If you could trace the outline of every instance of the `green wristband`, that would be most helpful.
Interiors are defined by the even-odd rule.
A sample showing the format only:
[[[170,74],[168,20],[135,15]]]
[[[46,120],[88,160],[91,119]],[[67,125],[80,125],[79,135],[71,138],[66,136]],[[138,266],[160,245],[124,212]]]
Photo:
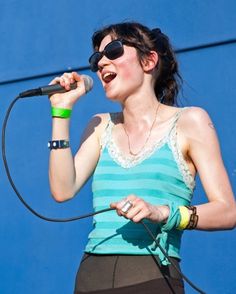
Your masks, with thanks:
[[[51,109],[51,113],[52,117],[65,118],[70,118],[72,111],[71,109],[58,108],[52,107]]]

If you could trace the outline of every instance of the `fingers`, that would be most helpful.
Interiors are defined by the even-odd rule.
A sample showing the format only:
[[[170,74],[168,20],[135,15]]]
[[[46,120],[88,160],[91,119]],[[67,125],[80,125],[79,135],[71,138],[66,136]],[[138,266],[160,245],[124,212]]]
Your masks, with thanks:
[[[169,206],[165,205],[153,205],[136,196],[132,194],[118,202],[111,203],[110,207],[116,209],[118,215],[124,217],[133,221],[134,222],[139,222],[143,219],[145,218],[155,223],[159,223],[166,222],[169,216],[170,211]]]
[[[143,200],[139,198],[134,195],[129,195],[129,196],[122,200],[118,202],[112,203],[111,203],[110,207],[116,209],[118,216],[122,216],[135,222],[140,222],[142,219],[150,217],[151,213],[150,205]]]
[[[64,108],[72,109],[74,105],[80,98],[82,96],[86,93],[86,90],[84,81],[83,76],[75,72],[71,72],[71,73],[66,72],[60,76],[55,78],[51,81],[50,85],[57,84],[59,84],[66,89],[65,90],[64,92],[60,92],[50,95],[49,97],[51,104],[53,107]],[[72,87],[71,85],[76,83],[76,87]]]
[[[114,202],[110,204],[110,207],[114,209],[116,209],[118,215],[121,216],[123,215],[124,217],[124,213],[122,212],[122,208],[125,204],[127,200],[126,198],[118,202]]]
[[[72,73],[64,73],[62,76],[54,78],[50,83],[50,85],[57,84],[57,83],[61,85],[63,87],[68,91],[71,89],[70,86],[72,84],[76,82],[82,81],[81,80],[81,76],[79,75],[75,72],[70,72]]]

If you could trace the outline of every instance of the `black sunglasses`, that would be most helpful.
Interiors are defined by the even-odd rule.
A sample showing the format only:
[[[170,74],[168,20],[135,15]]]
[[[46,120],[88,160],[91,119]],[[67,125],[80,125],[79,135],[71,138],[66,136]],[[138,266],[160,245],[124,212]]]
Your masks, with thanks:
[[[124,52],[123,44],[135,46],[130,43],[126,41],[122,40],[113,40],[105,46],[104,50],[100,52],[98,51],[94,52],[89,59],[90,67],[90,69],[94,72],[98,71],[98,62],[103,58],[101,57],[106,56],[108,59],[113,60],[122,56]]]

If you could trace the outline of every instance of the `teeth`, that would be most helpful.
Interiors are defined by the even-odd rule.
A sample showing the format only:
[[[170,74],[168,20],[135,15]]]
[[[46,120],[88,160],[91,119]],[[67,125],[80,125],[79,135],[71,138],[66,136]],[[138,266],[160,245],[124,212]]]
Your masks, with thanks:
[[[107,83],[108,83],[113,80],[116,76],[116,73],[110,72],[106,72],[108,73],[104,73],[102,76],[103,81]]]
[[[108,78],[106,77],[112,76],[115,74],[113,73],[105,73],[103,76],[103,78]]]

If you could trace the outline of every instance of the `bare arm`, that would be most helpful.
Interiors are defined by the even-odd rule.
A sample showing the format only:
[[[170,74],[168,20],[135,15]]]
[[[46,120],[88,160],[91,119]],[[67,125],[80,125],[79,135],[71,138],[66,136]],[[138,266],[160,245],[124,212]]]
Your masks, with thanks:
[[[235,227],[236,223],[236,206],[234,196],[224,164],[222,160],[219,143],[215,129],[210,118],[206,112],[199,108],[190,108],[183,116],[180,121],[180,126],[188,143],[188,155],[193,162],[198,172],[209,202],[201,205],[197,205],[197,211],[199,218],[197,229],[204,230],[208,230],[231,229]]]
[[[217,136],[212,123],[207,113],[203,110],[199,108],[190,108],[183,113],[178,123],[178,142],[185,158],[188,162],[190,168],[193,173],[197,170],[209,201],[208,202],[197,206],[197,212],[199,219],[197,229],[202,230],[213,230],[234,229],[236,222],[236,206],[234,196],[231,187],[222,159]],[[169,210],[167,206],[155,206],[148,203],[134,195],[128,195],[125,200],[123,198],[120,202],[112,203],[111,207],[116,209],[118,214],[138,222],[143,218],[147,218],[154,222],[165,222],[169,215]],[[131,201],[133,206],[127,213],[123,213],[122,208],[127,200]]]
[[[49,173],[50,185],[53,197],[58,201],[66,201],[74,196],[84,184],[92,173],[97,163],[100,153],[99,131],[98,130],[102,123],[102,116],[94,116],[88,125],[83,135],[80,147],[75,156],[73,156],[70,148],[64,149],[51,150],[49,165]],[[66,120],[58,118],[53,118],[53,128],[52,139],[64,139],[69,140],[69,119]]]
[[[73,197],[85,183],[93,171],[97,163],[100,153],[100,144],[99,140],[101,131],[108,115],[97,115],[91,120],[86,129],[83,136],[80,147],[75,156],[73,156],[70,148],[51,150],[49,165],[49,177],[51,192],[56,201],[66,201]],[[82,77],[76,73],[72,73],[66,73],[61,76],[54,79],[50,84],[60,83],[69,92],[55,94],[50,97],[50,101],[53,107],[60,108],[72,109],[74,105],[85,92],[85,88]],[[70,120],[61,118],[53,118],[52,127],[52,140],[69,140],[69,130]],[[70,84],[76,82],[77,82],[77,88],[70,91]]]

